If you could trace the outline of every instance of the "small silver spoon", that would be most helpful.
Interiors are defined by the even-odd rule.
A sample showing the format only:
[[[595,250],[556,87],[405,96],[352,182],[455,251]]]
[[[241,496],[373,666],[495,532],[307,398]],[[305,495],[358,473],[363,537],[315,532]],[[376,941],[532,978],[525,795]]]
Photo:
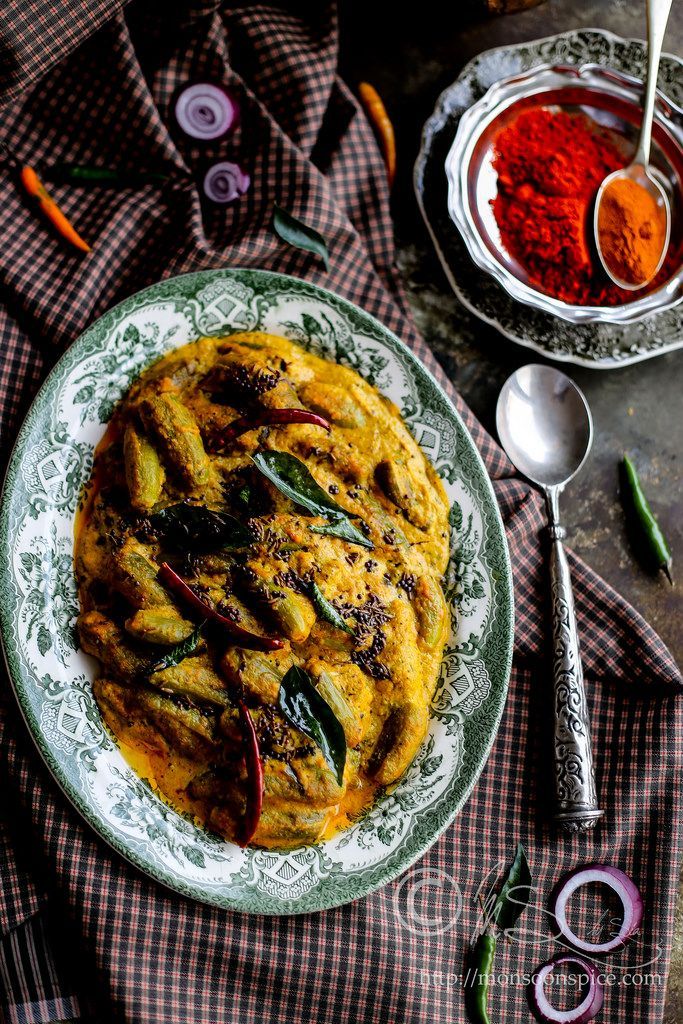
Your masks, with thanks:
[[[626,168],[617,170],[608,175],[600,186],[595,203],[593,228],[597,251],[603,267],[610,279],[622,289],[634,291],[644,287],[654,278],[662,266],[668,249],[671,231],[671,212],[669,199],[664,189],[649,167],[653,119],[659,66],[664,35],[673,0],[647,0],[648,48],[648,58],[641,128],[635,155],[632,161]],[[630,179],[648,191],[665,218],[665,232],[662,250],[658,264],[646,280],[635,282],[623,280],[607,261],[600,245],[599,218],[600,207],[606,191],[618,179]]]
[[[547,504],[550,536],[552,541],[550,565],[552,608],[555,730],[554,737],[556,808],[555,819],[566,831],[577,832],[592,829],[603,813],[598,806],[595,784],[589,722],[576,624],[570,572],[562,541],[567,532],[559,520],[559,494],[582,467],[590,451],[593,433],[591,414],[584,395],[567,376],[553,367],[532,364],[519,368],[505,383],[498,399],[496,417],[499,438],[509,458],[521,473],[544,490]]]

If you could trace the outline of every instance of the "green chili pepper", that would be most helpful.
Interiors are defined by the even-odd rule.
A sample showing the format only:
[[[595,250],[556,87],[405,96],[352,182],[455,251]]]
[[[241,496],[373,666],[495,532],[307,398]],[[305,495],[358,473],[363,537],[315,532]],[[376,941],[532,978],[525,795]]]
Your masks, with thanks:
[[[44,167],[43,173],[48,180],[58,183],[85,186],[133,187],[151,183],[161,184],[169,181],[169,176],[162,173],[142,170],[138,171],[127,171],[114,168],[64,163]]]
[[[469,1016],[474,1024],[489,1024],[488,1007],[490,980],[493,970],[498,934],[505,934],[508,938],[517,921],[529,903],[531,891],[531,875],[524,847],[519,843],[501,889],[491,908],[487,900],[487,924],[470,950],[467,980],[469,991],[467,998]]]
[[[472,966],[476,973],[474,978],[473,989],[471,1015],[474,1024],[490,1024],[488,1013],[489,981],[493,967],[497,942],[495,934],[488,930],[480,934],[472,951]]]
[[[665,573],[671,585],[673,586],[672,569],[672,557],[664,536],[644,494],[636,469],[628,456],[624,455],[623,460],[623,466],[626,485],[626,490],[622,494],[632,506],[635,517],[642,535],[645,553],[654,564]]]

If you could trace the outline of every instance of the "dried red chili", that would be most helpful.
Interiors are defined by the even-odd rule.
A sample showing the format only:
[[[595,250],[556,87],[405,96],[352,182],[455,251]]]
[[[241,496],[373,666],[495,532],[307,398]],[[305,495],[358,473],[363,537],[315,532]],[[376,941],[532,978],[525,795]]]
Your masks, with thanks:
[[[165,562],[161,566],[159,572],[159,580],[184,603],[198,613],[205,619],[221,627],[234,638],[235,644],[244,648],[266,651],[281,649],[284,645],[284,640],[257,635],[239,626],[232,620],[223,615],[204,599],[195,593],[189,585]]]
[[[536,108],[522,113],[496,137],[494,167],[498,174],[498,196],[491,202],[504,247],[525,268],[534,287],[568,303],[586,305],[614,305],[633,300],[633,295],[610,283],[602,271],[593,253],[591,231],[593,202],[599,186],[607,175],[627,162],[607,134],[585,116]],[[667,273],[666,263],[659,275]]]
[[[235,420],[226,427],[223,432],[223,437],[226,442],[231,441],[244,433],[263,426],[297,424],[308,424],[320,426],[329,432],[331,428],[330,423],[321,416],[304,409],[289,408],[265,410],[257,415],[244,417]]]
[[[33,201],[44,216],[61,236],[74,247],[84,253],[89,253],[92,249],[79,234],[59,206],[49,194],[33,167],[21,164],[5,142],[0,142],[0,160],[4,160],[14,173],[24,192]]]

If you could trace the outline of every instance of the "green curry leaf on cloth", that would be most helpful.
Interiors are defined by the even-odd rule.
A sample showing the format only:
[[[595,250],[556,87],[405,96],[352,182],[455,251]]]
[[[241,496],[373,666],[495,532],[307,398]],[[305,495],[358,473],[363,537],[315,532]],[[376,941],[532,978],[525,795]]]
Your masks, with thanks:
[[[299,219],[276,203],[273,210],[273,227],[277,235],[289,245],[315,254],[320,257],[324,264],[326,270],[329,270],[329,253],[326,241],[319,232]]]

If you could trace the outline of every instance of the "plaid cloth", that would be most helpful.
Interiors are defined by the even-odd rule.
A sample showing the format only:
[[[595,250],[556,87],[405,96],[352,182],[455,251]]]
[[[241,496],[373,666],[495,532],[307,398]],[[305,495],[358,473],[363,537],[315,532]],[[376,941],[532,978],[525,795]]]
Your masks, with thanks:
[[[10,1024],[23,1024],[30,1020],[47,1020],[56,1021],[82,1019],[78,998],[67,989],[67,968],[63,965],[57,966],[54,952],[55,940],[48,936],[44,915],[37,914],[3,936],[0,940],[0,979],[3,991],[0,1004],[3,1008],[3,1019]]]
[[[654,959],[658,982],[614,983],[607,991],[605,1020],[647,1022],[661,1021],[680,857],[683,718],[679,672],[660,640],[634,610],[575,558],[572,562],[585,671],[592,712],[598,786],[607,817],[595,833],[577,838],[554,834],[548,824],[550,678],[543,611],[546,582],[541,546],[543,504],[461,402],[414,329],[393,263],[392,231],[384,166],[370,128],[348,87],[336,77],[336,8],[325,0],[233,5],[138,1],[127,6],[108,0],[14,0],[0,12],[2,136],[25,163],[67,160],[159,169],[174,175],[172,184],[119,191],[54,187],[54,194],[94,250],[85,260],[72,255],[28,210],[6,171],[0,169],[0,221],[3,227],[0,392],[3,438],[9,443],[40,380],[65,347],[107,307],[149,283],[182,271],[233,265],[271,268],[319,282],[370,311],[412,346],[453,396],[485,459],[505,520],[515,577],[517,614],[515,660],[507,709],[487,767],[463,812],[426,857],[401,880],[350,906],[300,919],[249,918],[197,905],[153,883],[106,848],[71,809],[36,756],[5,681],[0,700],[0,753],[5,787],[0,838],[2,964],[12,951],[40,943],[44,953],[31,959],[41,979],[26,980],[31,957],[19,954],[13,973],[5,966],[5,1017],[11,1021],[49,1021],[65,1013],[146,1024],[334,1021],[449,1022],[463,1019],[462,955],[477,923],[476,890],[486,872],[509,858],[518,839],[526,844],[538,893],[538,908],[527,910],[519,942],[499,948],[497,972],[529,973],[548,956],[548,927],[541,910],[556,879],[579,863],[605,860],[626,870],[642,890],[646,909],[642,937],[619,962],[634,965]],[[242,107],[242,127],[232,139],[197,146],[174,132],[168,108],[175,89],[190,79],[219,79],[236,92]],[[251,191],[231,208],[203,212],[194,181],[206,162],[237,158],[252,177]],[[330,241],[331,267],[327,274],[313,257],[284,246],[269,228],[274,200],[315,226]],[[492,1020],[528,1021],[525,986],[500,981],[491,986]],[[404,925],[396,909],[426,868],[441,887],[413,890],[418,911],[436,922],[422,934]],[[40,920],[48,904],[55,943],[67,951],[78,991],[50,967]],[[460,885],[463,915],[455,921],[456,893],[447,879]]]

